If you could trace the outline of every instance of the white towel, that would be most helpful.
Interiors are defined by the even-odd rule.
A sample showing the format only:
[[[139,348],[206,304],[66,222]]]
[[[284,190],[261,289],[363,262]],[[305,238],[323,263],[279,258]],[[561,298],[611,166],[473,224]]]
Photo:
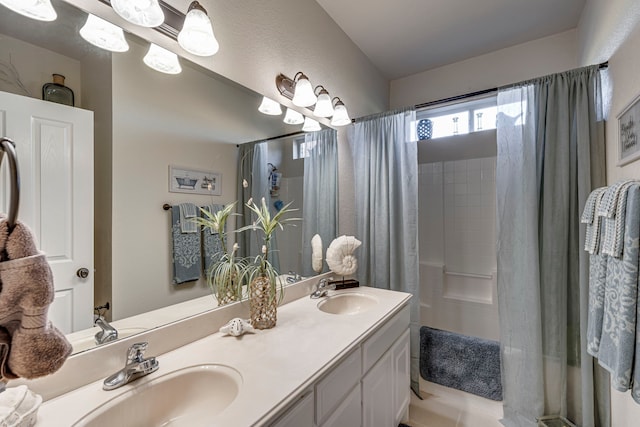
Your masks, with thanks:
[[[602,247],[602,253],[618,258],[622,257],[624,230],[625,214],[627,203],[627,191],[632,184],[637,182],[630,179],[618,182],[608,189],[602,199],[599,207],[599,212],[606,212],[604,220],[604,241]],[[611,211],[613,211],[613,216],[609,216]]]
[[[195,204],[189,203],[183,203],[178,205],[180,212],[180,229],[182,233],[198,233],[198,224],[190,219],[198,217],[198,208]]]
[[[602,217],[596,215],[598,208],[605,193],[606,193],[607,187],[601,187],[591,192],[588,198],[581,218],[581,222],[587,224],[585,236],[585,251],[592,255],[598,254],[600,245],[600,232],[602,220]]]

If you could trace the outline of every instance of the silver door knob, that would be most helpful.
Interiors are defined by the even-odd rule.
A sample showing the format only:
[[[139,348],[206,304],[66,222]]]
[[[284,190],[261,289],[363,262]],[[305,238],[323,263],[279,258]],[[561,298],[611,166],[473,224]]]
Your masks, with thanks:
[[[81,268],[77,270],[76,275],[81,278],[83,279],[87,278],[89,274],[89,270],[86,268]]]

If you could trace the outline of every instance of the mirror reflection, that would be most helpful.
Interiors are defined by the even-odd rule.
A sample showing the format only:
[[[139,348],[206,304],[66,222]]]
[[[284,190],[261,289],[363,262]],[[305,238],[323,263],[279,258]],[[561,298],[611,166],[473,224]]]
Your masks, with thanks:
[[[56,298],[49,315],[56,327],[72,335],[76,352],[95,346],[95,333],[110,334],[108,326],[94,326],[94,307],[117,328],[122,338],[217,306],[204,279],[176,285],[172,280],[171,215],[161,208],[166,203],[226,204],[237,199],[239,144],[291,134],[301,127],[283,124],[282,117],[267,116],[257,111],[263,97],[237,84],[180,58],[181,74],[173,75],[159,73],[142,62],[150,43],[126,33],[129,51],[113,54],[90,45],[77,34],[88,15],[62,1],[52,1],[59,19],[52,22],[37,22],[3,9],[0,15],[0,102],[3,113],[0,131],[16,140],[23,174],[23,191],[36,194],[47,189],[57,195],[69,189],[70,196],[39,200],[30,196],[21,201],[21,220],[32,227],[54,271]],[[302,211],[304,160],[298,155],[306,135],[300,134],[268,142],[265,182],[273,171],[281,173],[277,200],[290,201]],[[170,167],[215,172],[219,178],[220,196],[169,192]],[[279,236],[280,272],[300,271],[302,262],[302,227],[296,227]],[[52,104],[41,101],[43,84],[51,82],[53,73],[65,76],[62,85],[73,91],[74,108],[56,105],[62,117],[48,118]],[[41,142],[37,147],[19,148],[26,133],[17,131],[8,108],[22,108],[22,113],[41,117],[37,123]],[[46,176],[47,161],[65,165],[63,172]],[[66,141],[63,148],[54,148],[42,143],[49,136]],[[93,139],[93,150],[73,151]],[[7,188],[2,189],[1,203],[7,198]],[[40,164],[27,166],[36,157]],[[40,181],[31,178],[38,170]],[[83,186],[85,193],[73,193]]]

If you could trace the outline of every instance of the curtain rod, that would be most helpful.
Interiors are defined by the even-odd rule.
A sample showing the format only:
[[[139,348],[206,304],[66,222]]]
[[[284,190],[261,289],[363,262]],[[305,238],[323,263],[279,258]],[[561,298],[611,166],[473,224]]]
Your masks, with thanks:
[[[265,142],[280,139],[294,136],[299,135],[307,133],[303,131],[297,131],[295,132],[267,138],[260,139],[240,144],[236,144],[236,147],[240,147],[240,145],[250,144],[253,143]]]
[[[416,109],[420,109],[432,106],[451,102],[474,97],[478,96],[492,93],[497,92],[498,88],[492,88],[469,93],[455,96],[438,100],[417,104],[413,107]],[[600,69],[604,69],[608,68],[608,61],[600,63],[598,67]]]

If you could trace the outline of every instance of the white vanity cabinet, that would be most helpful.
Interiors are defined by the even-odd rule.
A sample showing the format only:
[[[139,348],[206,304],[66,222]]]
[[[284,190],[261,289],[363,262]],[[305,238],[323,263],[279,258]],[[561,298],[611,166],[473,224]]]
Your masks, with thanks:
[[[339,362],[286,412],[271,426],[278,427],[387,427],[396,426],[406,417],[410,398],[409,308],[406,306],[376,330],[350,353]]]

